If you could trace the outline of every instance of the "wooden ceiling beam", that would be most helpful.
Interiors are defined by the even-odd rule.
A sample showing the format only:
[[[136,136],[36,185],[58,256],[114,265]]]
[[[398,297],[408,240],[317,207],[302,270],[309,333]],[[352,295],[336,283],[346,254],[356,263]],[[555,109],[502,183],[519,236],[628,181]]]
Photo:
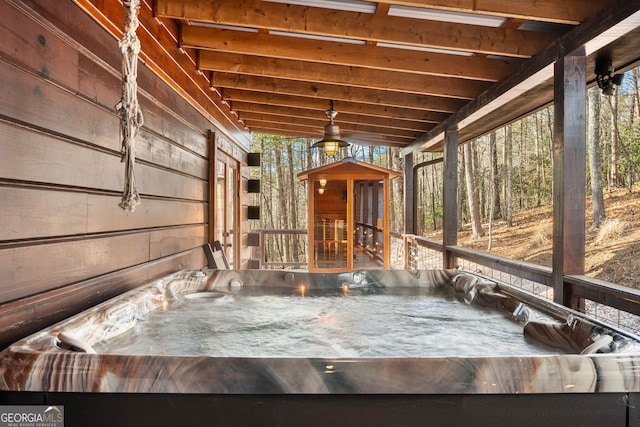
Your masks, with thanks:
[[[455,50],[485,54],[526,58],[530,57],[550,44],[558,35],[518,30],[511,28],[495,28],[483,26],[435,21],[421,19],[352,12],[313,7],[275,3],[259,0],[202,0],[198,1],[176,0],[156,0],[156,14],[161,17],[210,23],[334,37],[340,37],[358,40],[402,44],[440,49]]]
[[[480,81],[425,75],[396,71],[372,70],[367,68],[326,64],[296,60],[273,58],[222,52],[206,51],[200,51],[198,58],[198,68],[204,70],[258,76],[280,78],[356,87],[362,87],[418,94],[450,97],[465,99],[473,99],[479,94],[490,87],[491,83]]]
[[[390,106],[451,113],[456,111],[468,101],[451,98],[436,97],[427,95],[418,95],[372,89],[315,83],[273,78],[213,72],[210,79],[212,87],[217,87],[273,93],[322,99]]]
[[[308,61],[349,66],[356,66],[391,71],[405,71],[422,74],[496,82],[516,71],[519,61],[515,60],[497,59],[473,56],[466,56],[373,46],[304,39],[295,37],[227,30],[190,25],[182,25],[180,46],[184,47],[278,58]]]
[[[278,106],[313,110],[324,114],[324,112],[329,106],[329,102],[324,99],[294,96],[244,90],[226,89],[221,89],[222,98],[226,101],[230,103],[232,109],[238,102],[262,104],[269,106]],[[335,103],[334,109],[340,113],[348,113],[408,120],[423,121],[429,121],[434,113],[427,111],[377,105],[365,104],[361,104],[350,102],[341,102],[339,101]],[[451,114],[446,114],[447,118]]]
[[[549,0],[527,1],[499,0],[376,0],[380,3],[393,4],[416,7],[455,11],[469,13],[476,13],[523,19],[577,25],[610,4],[610,0]]]
[[[322,133],[316,133],[305,127],[292,125],[284,127],[274,124],[255,122],[257,123],[250,122],[246,124],[252,129],[252,133],[276,134],[286,136],[318,139],[322,139]],[[396,138],[398,137],[370,134],[363,134],[351,137],[348,142],[360,145],[377,145],[403,148],[408,145],[408,140]]]
[[[440,113],[433,113],[438,115],[438,119],[434,119],[426,121],[418,121],[406,120],[388,117],[381,117],[369,115],[360,115],[347,113],[340,111],[335,122],[368,125],[373,125],[396,129],[420,131],[426,129],[426,124],[436,124],[448,117],[448,114]],[[231,105],[233,111],[239,115],[245,117],[245,114],[267,114],[288,117],[302,117],[310,119],[318,119],[327,120],[326,114],[320,112],[316,110],[268,105],[234,101]]]
[[[306,126],[323,132],[324,126],[329,123],[328,118],[308,118],[296,116],[287,117],[275,115],[246,112],[241,112],[237,114],[241,120],[245,123],[249,122],[254,123],[258,122],[267,123],[276,123],[285,127],[289,125]],[[433,127],[433,124],[425,126],[425,130],[401,130],[367,124],[356,124],[344,122],[336,119],[335,123],[339,126],[341,133],[345,135],[349,133],[368,133],[382,135],[403,137],[407,138],[408,142],[411,142]]]

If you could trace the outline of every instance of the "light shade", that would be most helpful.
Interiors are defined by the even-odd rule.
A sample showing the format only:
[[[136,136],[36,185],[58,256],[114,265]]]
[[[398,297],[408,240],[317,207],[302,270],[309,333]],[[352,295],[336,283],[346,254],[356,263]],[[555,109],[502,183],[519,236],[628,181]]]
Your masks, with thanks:
[[[318,141],[312,145],[312,148],[324,148],[327,155],[329,156],[333,156],[338,152],[339,148],[349,146],[348,142],[341,140],[339,128],[333,121],[338,113],[333,108],[333,102],[332,100],[330,109],[325,111],[331,122],[325,126],[324,138],[322,140]]]

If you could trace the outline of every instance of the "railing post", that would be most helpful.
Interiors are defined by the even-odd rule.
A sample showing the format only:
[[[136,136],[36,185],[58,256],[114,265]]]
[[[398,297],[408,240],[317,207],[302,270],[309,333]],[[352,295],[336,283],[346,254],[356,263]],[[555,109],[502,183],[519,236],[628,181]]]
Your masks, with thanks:
[[[585,241],[585,219],[586,141],[586,59],[584,47],[559,58],[555,65],[554,82],[554,131],[553,154],[553,245],[552,266],[554,290],[554,302],[580,310],[581,302],[572,297],[569,287],[564,284],[565,275],[584,275]]]
[[[457,245],[457,189],[458,185],[457,181],[458,145],[459,141],[457,123],[447,128],[445,132],[444,147],[443,186],[443,268],[448,269],[455,268],[455,257],[449,252],[448,247]]]
[[[415,182],[414,159],[413,153],[410,153],[404,156],[404,231],[403,229],[404,234],[416,234],[415,217],[415,204],[416,196],[415,191],[416,191],[414,183]]]

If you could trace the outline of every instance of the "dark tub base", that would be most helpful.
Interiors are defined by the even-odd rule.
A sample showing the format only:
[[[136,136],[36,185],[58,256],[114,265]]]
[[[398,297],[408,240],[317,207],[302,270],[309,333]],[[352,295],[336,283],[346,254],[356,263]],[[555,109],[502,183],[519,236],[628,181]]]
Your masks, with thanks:
[[[0,392],[0,404],[51,404],[64,405],[67,427],[82,426],[199,426],[204,425],[227,426],[347,426],[351,427],[366,426],[519,426],[583,426],[640,426],[640,393],[493,395],[229,395],[80,393],[14,392]]]

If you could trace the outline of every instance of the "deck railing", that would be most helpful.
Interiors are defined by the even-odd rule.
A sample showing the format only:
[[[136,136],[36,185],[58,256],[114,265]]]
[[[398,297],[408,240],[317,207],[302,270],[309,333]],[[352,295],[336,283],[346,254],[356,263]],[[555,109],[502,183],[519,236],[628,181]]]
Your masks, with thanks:
[[[564,290],[573,298],[578,298],[584,301],[583,311],[590,316],[612,326],[640,336],[640,290],[633,289],[585,276],[564,276]],[[456,246],[451,246],[446,249],[456,260],[456,267],[479,274],[516,287],[523,291],[553,301],[553,278],[551,268],[497,256]],[[308,262],[306,250],[307,230],[273,230],[253,230],[250,240],[254,245],[252,252],[252,268],[275,269],[308,269]],[[391,232],[391,266],[395,269],[443,269],[443,244],[423,237]],[[264,248],[275,246],[264,245],[270,239],[281,239],[287,235],[297,235],[304,243],[304,255],[296,254],[300,259],[275,259],[273,254],[266,253]]]

